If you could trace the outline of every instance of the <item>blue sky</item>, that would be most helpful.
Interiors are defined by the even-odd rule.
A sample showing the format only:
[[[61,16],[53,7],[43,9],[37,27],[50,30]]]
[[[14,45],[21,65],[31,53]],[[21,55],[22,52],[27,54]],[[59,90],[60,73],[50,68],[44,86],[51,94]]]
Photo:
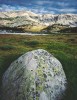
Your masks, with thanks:
[[[77,0],[0,0],[0,11],[4,11],[19,10],[30,10],[36,13],[50,13],[55,14],[68,13],[72,13],[77,14]]]

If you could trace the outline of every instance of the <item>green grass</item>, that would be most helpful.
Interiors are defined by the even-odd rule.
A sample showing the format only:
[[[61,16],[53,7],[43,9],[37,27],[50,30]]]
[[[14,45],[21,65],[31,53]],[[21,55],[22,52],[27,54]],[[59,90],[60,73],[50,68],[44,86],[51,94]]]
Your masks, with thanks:
[[[15,47],[10,45],[2,45],[4,46],[0,46],[0,50],[10,50],[15,49]]]
[[[31,47],[35,47],[39,45],[39,42],[37,41],[24,41],[24,44]]]
[[[68,82],[68,88],[66,94],[62,100],[77,100],[77,35],[57,35],[51,34],[53,35],[43,36],[31,36],[15,35],[0,35],[0,89],[1,87],[2,77],[3,73],[4,73],[11,63],[12,62],[20,56],[25,53],[32,50],[39,49],[39,48],[44,49],[51,53],[52,54],[57,58],[59,59],[63,66],[63,68],[65,72]]]

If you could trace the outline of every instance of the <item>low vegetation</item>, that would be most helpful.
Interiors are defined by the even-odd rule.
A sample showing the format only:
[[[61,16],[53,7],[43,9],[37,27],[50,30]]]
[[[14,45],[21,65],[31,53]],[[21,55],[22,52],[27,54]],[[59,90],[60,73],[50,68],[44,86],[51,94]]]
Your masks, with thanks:
[[[70,34],[75,33],[76,35],[77,31],[77,27],[71,27],[68,25],[57,24],[53,24],[53,25],[47,27],[42,30],[42,31],[50,34],[53,33],[62,33],[60,34],[64,33],[66,34],[69,33]]]
[[[1,87],[2,77],[2,76],[5,71],[13,61],[23,54],[29,51],[34,50],[39,48],[44,49],[51,53],[52,54],[57,58],[59,59],[63,66],[63,68],[65,72],[67,78],[68,84],[68,88],[66,94],[62,100],[77,100],[77,35],[72,35],[66,34],[68,35],[60,35],[56,34],[58,35],[51,34],[53,35],[39,36],[30,36],[24,35],[26,36],[22,35],[0,35],[0,85]]]
[[[15,33],[20,33],[25,32],[22,28],[14,27],[10,27],[6,26],[8,27],[4,26],[0,26],[0,30],[3,31],[5,31],[14,33],[17,32]]]
[[[39,42],[37,41],[24,41],[24,44],[27,46],[34,47],[38,46]]]
[[[3,26],[3,25],[0,26],[0,30],[4,31],[4,30],[8,32],[17,33],[31,32],[34,33],[38,32],[39,34],[42,33],[47,34],[58,33],[63,34],[61,33],[65,34],[69,34],[67,33],[71,34],[74,33],[72,34],[77,34],[77,27],[69,27],[68,25],[54,24],[50,26],[43,25],[39,24],[34,24],[33,22],[28,24],[27,22],[25,26],[25,22],[24,25],[20,25],[16,26],[9,24]],[[19,21],[19,20],[18,19],[18,21]],[[14,23],[13,22],[13,24],[14,24]]]
[[[15,48],[14,46],[8,45],[2,45],[4,46],[0,46],[0,50],[11,50]]]

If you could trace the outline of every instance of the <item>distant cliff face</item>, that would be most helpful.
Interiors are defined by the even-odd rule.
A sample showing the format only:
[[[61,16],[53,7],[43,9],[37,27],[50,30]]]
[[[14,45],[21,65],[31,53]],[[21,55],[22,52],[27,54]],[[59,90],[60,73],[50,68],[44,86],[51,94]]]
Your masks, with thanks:
[[[2,26],[9,27],[15,27],[22,28],[26,31],[30,31],[28,30],[34,31],[38,30],[40,31],[48,26],[50,26],[54,24],[64,25],[72,27],[77,27],[77,14],[64,14],[56,15],[50,14],[46,14],[40,15],[42,14],[36,14],[32,12],[28,11],[13,11],[9,12],[0,12],[0,27],[4,27]]]

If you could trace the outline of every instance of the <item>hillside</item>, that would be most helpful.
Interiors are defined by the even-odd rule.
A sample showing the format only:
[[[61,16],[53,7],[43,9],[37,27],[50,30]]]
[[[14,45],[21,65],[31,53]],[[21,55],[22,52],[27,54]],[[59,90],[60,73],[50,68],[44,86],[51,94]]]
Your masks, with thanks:
[[[7,27],[9,31],[9,29],[10,27],[13,31],[13,29],[17,29],[17,32],[20,28],[22,33],[22,31],[24,32],[28,32],[26,31],[31,32],[40,32],[45,29],[46,29],[47,27],[47,31],[54,32],[56,32],[53,30],[60,31],[60,29],[64,29],[69,27],[67,26],[72,27],[77,27],[77,14],[55,14],[57,15],[51,14],[42,14],[44,15],[40,14],[36,14],[32,12],[28,11],[12,11],[8,12],[0,12],[0,30],[3,30],[4,27]],[[49,27],[53,27],[54,25],[54,29],[51,30],[53,31],[48,30],[49,29],[51,28]],[[56,25],[58,26],[55,26]]]
[[[49,33],[77,33],[77,27],[71,27],[67,25],[55,24],[52,25],[47,27],[42,30],[42,32]]]

